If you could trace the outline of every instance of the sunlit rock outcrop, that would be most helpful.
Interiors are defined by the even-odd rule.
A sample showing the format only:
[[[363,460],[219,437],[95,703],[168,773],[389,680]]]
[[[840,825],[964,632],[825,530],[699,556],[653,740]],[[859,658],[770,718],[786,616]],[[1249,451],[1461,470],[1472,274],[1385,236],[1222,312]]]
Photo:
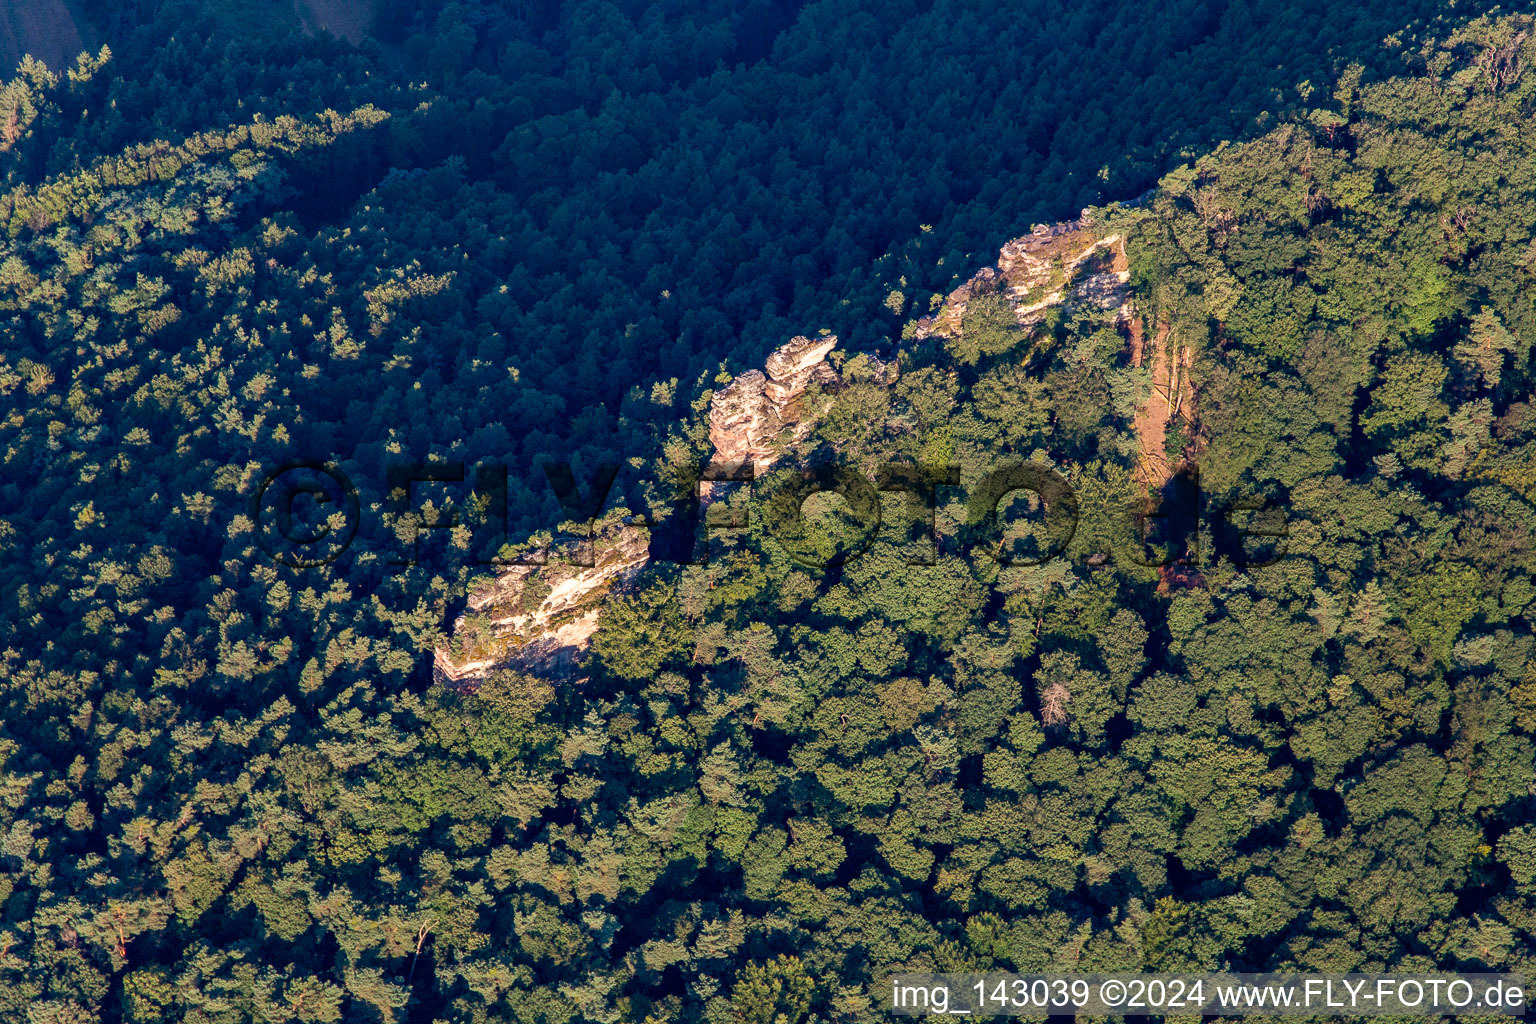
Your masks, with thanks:
[[[469,686],[496,667],[536,672],[568,668],[596,630],[602,602],[612,589],[631,579],[648,560],[649,530],[633,523],[618,523],[599,530],[591,542],[575,541],[555,547],[544,565],[516,565],[503,570],[492,583],[470,593],[465,611],[455,623],[451,643],[434,651],[434,670],[438,681]]]
[[[800,401],[812,381],[830,387],[839,382],[836,372],[825,360],[839,340],[833,335],[813,338],[796,337],[772,353],[766,361],[767,374],[756,370],[745,372],[713,397],[709,418],[710,438],[715,450],[712,461],[719,466],[738,466],[750,463],[758,476],[776,461],[785,444],[805,435],[814,422],[803,414]]]
[[[514,565],[468,596],[466,611],[456,621],[450,642],[434,652],[434,671],[441,682],[469,688],[497,667],[557,675],[574,666],[596,632],[605,598],[634,578],[650,559],[650,532],[638,523],[610,521],[591,543],[573,541],[554,547],[545,565]],[[937,313],[914,324],[916,337],[956,337],[962,330],[966,303],[979,296],[1000,293],[1012,304],[1021,327],[1037,325],[1052,306],[1082,304],[1119,312],[1122,320],[1130,318],[1129,277],[1121,235],[1096,235],[1087,217],[1035,231],[1004,246],[995,267],[985,268],[949,295]],[[733,477],[749,466],[754,477],[761,477],[811,432],[817,419],[805,400],[813,385],[834,392],[844,383],[827,358],[839,342],[835,335],[793,338],[768,356],[764,369],[744,372],[712,396],[709,414],[710,466]],[[899,368],[866,355],[878,382],[894,384]],[[708,506],[723,484],[701,484],[700,505]]]
[[[634,522],[611,522],[591,541],[568,541],[549,552],[544,565],[514,565],[468,596],[466,611],[455,621],[450,642],[434,651],[434,673],[439,682],[471,688],[490,671],[501,668],[549,674],[568,671],[588,646],[607,595],[632,579],[649,560],[650,530]],[[713,466],[734,467],[750,464],[757,475],[767,471],[793,441],[802,439],[815,422],[804,414],[801,400],[813,382],[834,389],[841,380],[825,359],[838,343],[835,335],[813,338],[797,337],[773,352],[766,361],[767,372],[748,370],[712,397],[709,419]],[[711,496],[705,483],[700,503],[707,505]]]
[[[1123,318],[1128,316],[1129,271],[1125,258],[1123,237],[1118,234],[1100,235],[1093,230],[1091,218],[1086,217],[1049,226],[1037,226],[1032,233],[1004,244],[996,266],[984,268],[949,294],[938,312],[915,323],[916,338],[957,337],[962,333],[964,312],[972,298],[1000,292],[1013,306],[1018,323],[1027,329],[1043,321],[1048,310],[1063,303],[1091,305],[1104,310],[1119,309]]]

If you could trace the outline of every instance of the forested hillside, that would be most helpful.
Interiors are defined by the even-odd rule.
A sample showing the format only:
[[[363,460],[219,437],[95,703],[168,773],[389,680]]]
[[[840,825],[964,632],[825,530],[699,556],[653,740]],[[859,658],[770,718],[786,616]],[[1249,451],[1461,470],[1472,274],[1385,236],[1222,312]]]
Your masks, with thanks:
[[[1007,247],[1000,261],[907,331],[896,379],[860,354],[802,400],[815,432],[780,449],[769,474],[724,502],[705,565],[651,564],[605,605],[581,685],[551,692],[536,674],[490,671],[463,704],[564,727],[547,735],[548,808],[576,815],[570,833],[546,827],[516,842],[516,891],[551,913],[549,958],[586,1016],[622,993],[657,1019],[876,1019],[880,978],[899,970],[1529,971],[1536,926],[1536,720],[1532,354],[1536,253],[1527,126],[1536,85],[1531,21],[1478,22],[1423,52],[1419,75],[1363,88],[1352,72],[1309,114],[1247,145],[1225,146],[1166,177],[1151,201]],[[1130,290],[1125,302],[1075,259],[1088,234],[1109,254],[1123,241]],[[1058,476],[1074,497],[1035,481],[1044,509],[986,481],[1019,462]],[[656,477],[709,453],[703,420],[676,434]],[[911,471],[876,528],[869,496],[894,465]],[[773,496],[835,489],[798,522]],[[626,988],[584,964],[610,950],[624,954]],[[1199,512],[1184,511],[1175,471],[1199,475]],[[555,923],[579,918],[582,944],[563,957]],[[1148,451],[1147,408],[1163,409],[1162,450]],[[922,483],[952,482],[925,517]],[[616,918],[611,941],[590,913],[595,905]],[[867,491],[820,466],[858,472]],[[1169,481],[1159,508],[1145,488]],[[1169,379],[1184,364],[1193,389]]]
[[[1527,19],[1437,21],[1435,5],[992,5],[379,4],[372,36],[354,47],[269,4],[79,3],[103,49],[64,69],[26,62],[0,94],[0,549],[10,567],[0,592],[0,1020],[102,1021],[875,1020],[870,987],[894,968],[1527,968],[1536,919],[1531,445],[1533,35]],[[429,662],[502,539],[543,543],[570,512],[541,463],[568,461],[582,490],[604,462],[620,467],[604,524],[668,523],[677,486],[710,452],[708,409],[718,390],[792,335],[835,331],[834,373],[804,394],[810,433],[777,454],[874,471],[892,461],[954,466],[964,487],[1008,459],[1048,464],[1075,488],[1080,522],[1063,555],[1038,568],[1001,566],[964,506],[941,505],[929,565],[890,532],[839,565],[822,539],[787,549],[758,516],[700,567],[655,558],[610,596],[580,671],[557,678],[502,670],[464,687],[433,685]],[[1087,207],[1086,232],[1117,235],[1127,305],[1057,303],[1025,325],[1014,308],[1042,294],[964,283],[1008,239]],[[322,566],[284,565],[250,497],[293,458],[330,461],[357,485],[359,536]],[[1181,565],[1158,569],[1129,532],[1149,489],[1194,465],[1214,524]],[[1238,500],[1281,510],[1290,535],[1274,564],[1240,564]],[[465,477],[401,493],[388,468],[433,460],[466,466]],[[347,510],[314,502],[286,539],[343,530]],[[461,529],[425,531],[411,565],[414,527],[454,513]]]
[[[560,509],[537,467],[540,461],[625,462],[645,447],[622,420],[630,389],[675,377],[687,388],[725,359],[749,366],[789,335],[823,326],[866,348],[897,335],[904,315],[950,289],[1021,228],[1073,215],[1086,204],[1135,195],[1198,149],[1269,126],[1354,58],[1381,75],[1398,69],[1414,28],[1440,13],[1433,2],[1359,8],[1324,3],[1051,5],[1020,14],[1002,5],[651,3],[379,5],[377,34],[359,50],[293,33],[303,21],[276,3],[83,3],[117,57],[108,69],[14,151],[28,184],[156,138],[169,142],[251,120],[376,105],[394,115],[388,125],[282,166],[283,182],[236,227],[267,215],[289,228],[337,290],[320,326],[371,331],[366,293],[396,275],[444,281],[427,331],[394,381],[395,341],[382,336],[355,359],[320,363],[338,409],[306,410],[327,450],[347,459],[396,432],[412,457],[448,452],[509,463],[514,533],[554,525]],[[381,399],[349,415],[344,408],[364,378]],[[258,275],[249,302],[272,299]]]

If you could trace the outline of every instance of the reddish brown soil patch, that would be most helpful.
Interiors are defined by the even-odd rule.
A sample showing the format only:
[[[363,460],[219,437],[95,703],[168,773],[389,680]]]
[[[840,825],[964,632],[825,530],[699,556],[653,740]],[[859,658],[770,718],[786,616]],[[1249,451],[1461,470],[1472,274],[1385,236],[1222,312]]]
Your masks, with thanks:
[[[1141,442],[1139,474],[1151,490],[1159,489],[1172,476],[1165,452],[1167,425],[1172,408],[1171,385],[1174,366],[1169,356],[1169,325],[1160,324],[1151,345],[1150,366],[1153,377],[1152,392],[1147,401],[1137,412],[1132,426]],[[1140,366],[1146,355],[1143,346],[1136,346],[1133,340],[1133,363]]]
[[[1129,319],[1130,351],[1130,361],[1132,366],[1139,368],[1142,364],[1144,353],[1144,329],[1140,316],[1133,312]]]
[[[1147,354],[1144,333],[1139,317],[1133,315],[1130,326],[1131,364],[1140,366],[1148,360],[1153,380],[1152,392],[1147,401],[1137,412],[1132,426],[1140,439],[1141,454],[1137,473],[1149,490],[1160,490],[1173,475],[1178,466],[1169,463],[1166,447],[1169,423],[1180,421],[1193,423],[1193,389],[1190,379],[1192,354],[1188,346],[1179,346],[1175,352],[1168,323],[1160,324]]]

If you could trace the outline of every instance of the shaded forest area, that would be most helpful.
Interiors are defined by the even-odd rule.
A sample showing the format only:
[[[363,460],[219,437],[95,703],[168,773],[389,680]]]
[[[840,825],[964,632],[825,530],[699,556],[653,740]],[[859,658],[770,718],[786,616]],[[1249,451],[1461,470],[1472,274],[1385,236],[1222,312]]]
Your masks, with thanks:
[[[1437,14],[1435,3],[1373,11],[1322,3],[1033,8],[1027,13],[961,4],[779,5],[449,4],[439,14],[385,3],[375,19],[383,44],[356,51],[286,31],[267,3],[123,5],[85,6],[130,72],[103,82],[103,116],[71,123],[59,139],[29,148],[31,181],[51,171],[50,150],[68,160],[247,120],[374,104],[397,115],[381,130],[284,167],[285,187],[260,213],[292,212],[305,238],[347,236],[356,250],[339,307],[351,326],[364,316],[362,292],[407,266],[452,282],[403,388],[386,382],[372,413],[326,414],[324,453],[346,458],[395,429],[412,457],[444,452],[460,440],[467,459],[497,458],[513,466],[513,533],[553,526],[560,511],[536,467],[543,460],[622,463],[644,451],[621,422],[630,390],[674,377],[690,385],[725,360],[748,366],[791,334],[825,326],[860,348],[894,337],[902,322],[887,300],[898,289],[911,307],[950,289],[1015,233],[1098,202],[1135,195],[1197,148],[1260,129],[1349,57],[1383,74],[1399,66],[1405,27]],[[371,374],[390,359],[381,341],[377,360],[325,368],[337,400],[356,391],[348,369]]]
[[[894,967],[1520,967],[1532,927],[1530,580],[1529,356],[1531,36],[1526,21],[1435,23],[1436,4],[1045,4],[1021,12],[962,4],[379,4],[372,37],[353,47],[262,4],[82,0],[78,8],[106,48],[56,70],[28,61],[0,92],[1,552],[11,566],[0,595],[0,1017],[32,1021],[876,1020],[868,985]],[[1147,330],[1172,329],[1195,354],[1204,486],[1288,501],[1310,553],[1269,577],[1218,567],[1176,594],[1131,568],[998,583],[995,569],[946,561],[923,574],[873,555],[841,578],[799,574],[759,536],[727,567],[653,576],[606,613],[584,689],[508,673],[472,695],[431,687],[422,668],[473,574],[465,531],[438,531],[421,566],[389,566],[402,541],[383,525],[330,565],[294,573],[262,556],[244,502],[263,473],[294,455],[338,460],[385,524],[385,465],[434,457],[509,465],[508,526],[514,540],[563,518],[540,462],[623,466],[614,501],[644,511],[674,452],[697,450],[710,390],[791,335],[833,329],[846,348],[903,355],[895,392],[848,371],[817,440],[848,458],[1049,456],[1100,509],[1122,510],[1136,494],[1132,421],[1147,384],[1101,319],[1053,317],[1030,345],[985,317],[951,344],[900,339],[1009,237],[1162,181],[1144,208],[1116,211]]]

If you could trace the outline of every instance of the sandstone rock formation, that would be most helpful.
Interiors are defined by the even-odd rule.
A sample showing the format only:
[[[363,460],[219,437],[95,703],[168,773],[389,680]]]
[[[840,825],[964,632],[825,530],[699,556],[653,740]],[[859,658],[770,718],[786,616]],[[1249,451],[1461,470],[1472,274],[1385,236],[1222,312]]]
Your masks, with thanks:
[[[649,530],[632,522],[610,523],[593,542],[590,566],[573,564],[574,541],[558,546],[544,566],[514,565],[469,596],[465,613],[455,622],[451,643],[434,651],[434,671],[439,682],[469,688],[496,667],[555,674],[573,666],[597,629],[605,597],[636,576],[649,559]],[[1097,236],[1086,217],[1051,227],[1043,227],[1002,247],[996,267],[986,268],[950,294],[938,313],[915,324],[917,337],[954,337],[962,330],[965,306],[972,297],[1001,292],[1013,304],[1021,327],[1040,323],[1050,307],[1060,304],[1090,304],[1104,310],[1119,309],[1122,322],[1131,318],[1124,244],[1121,235]],[[733,470],[750,464],[755,478],[764,474],[815,427],[815,413],[805,407],[805,394],[814,383],[832,391],[844,385],[839,373],[825,361],[839,339],[825,335],[792,339],[768,356],[764,371],[750,370],[713,395],[709,416],[712,468]],[[886,385],[896,382],[897,366],[866,355],[859,360],[860,372]],[[701,484],[701,504],[707,506],[725,484]]]
[[[573,564],[585,542],[565,542],[550,553],[546,565],[514,565],[468,597],[466,612],[455,621],[450,644],[434,650],[434,674],[438,682],[468,688],[497,667],[552,674],[570,670],[595,633],[605,596],[632,579],[649,560],[649,530],[627,521],[600,530],[591,547],[590,566]],[[803,415],[801,399],[813,381],[833,388],[841,381],[825,360],[837,343],[835,335],[794,338],[771,354],[766,363],[767,372],[748,370],[712,397],[709,423],[714,467],[736,467],[750,463],[756,475],[767,471],[790,444],[806,435],[815,421]],[[879,373],[894,380],[894,366],[878,365]],[[706,482],[700,503],[707,505],[711,496]]]
[[[1059,304],[1117,311],[1117,324],[1128,331],[1130,364],[1150,368],[1153,386],[1150,398],[1138,408],[1132,425],[1140,441],[1138,476],[1149,492],[1160,490],[1176,471],[1165,445],[1170,425],[1178,420],[1193,425],[1195,392],[1190,376],[1192,357],[1188,346],[1172,346],[1166,324],[1159,327],[1148,345],[1145,329],[1130,297],[1129,267],[1121,234],[1096,235],[1086,211],[1083,218],[1047,227],[1038,225],[1030,235],[1011,241],[1002,248],[996,266],[983,269],[948,295],[938,313],[915,324],[916,337],[959,338],[968,302],[980,296],[1000,293],[1011,302],[1020,325],[1027,328],[1042,321],[1048,309]]]
[[[570,665],[595,633],[603,600],[612,589],[634,577],[649,559],[649,531],[637,524],[621,523],[599,532],[590,545],[590,566],[575,565],[585,542],[570,542],[551,552],[545,565],[516,565],[503,570],[492,583],[469,594],[466,611],[455,621],[451,643],[434,651],[434,671],[437,681],[468,687],[496,666],[528,671],[547,671]]]
[[[756,370],[745,372],[712,398],[710,417],[710,439],[715,449],[711,463],[718,466],[738,466],[750,463],[758,476],[776,461],[785,444],[804,436],[814,423],[802,414],[800,401],[812,381],[835,387],[839,377],[824,360],[837,344],[837,336],[828,335],[815,338],[796,337],[772,353],[766,361],[767,374]]]
[[[1092,230],[1092,221],[1087,216],[1051,226],[1037,226],[1032,233],[1004,244],[995,267],[984,268],[948,295],[938,313],[915,324],[916,338],[960,336],[965,309],[972,297],[1001,292],[1013,305],[1020,326],[1031,327],[1042,321],[1049,309],[1062,303],[1092,305],[1105,310],[1120,309],[1122,321],[1128,317],[1129,271],[1125,261],[1123,236],[1116,234],[1100,236]]]

